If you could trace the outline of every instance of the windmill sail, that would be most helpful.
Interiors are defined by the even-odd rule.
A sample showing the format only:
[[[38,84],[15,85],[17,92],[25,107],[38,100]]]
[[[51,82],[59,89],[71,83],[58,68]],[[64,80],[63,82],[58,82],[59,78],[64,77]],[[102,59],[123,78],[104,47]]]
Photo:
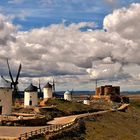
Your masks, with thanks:
[[[42,93],[40,82],[40,78],[39,80],[39,84],[38,89],[39,89],[39,93]]]
[[[11,81],[7,80],[2,76],[1,75],[2,79],[4,79],[7,83],[11,83],[11,88],[13,88],[13,94],[14,98],[15,98],[19,97],[18,88],[18,81],[21,69],[21,65],[20,63],[18,71],[15,82],[11,72],[10,66],[7,58],[7,62],[8,70]]]
[[[14,83],[14,82],[10,68],[9,63],[7,58],[8,71],[9,69],[9,75],[11,79],[12,83]]]
[[[16,77],[16,81],[14,82],[18,83],[18,79],[20,74],[21,68],[21,63],[19,66],[18,72]]]
[[[10,83],[12,82],[8,80],[4,78],[5,77],[1,75],[1,78],[8,83]]]
[[[53,77],[53,86],[52,84],[53,88],[53,93],[55,93],[55,82]]]

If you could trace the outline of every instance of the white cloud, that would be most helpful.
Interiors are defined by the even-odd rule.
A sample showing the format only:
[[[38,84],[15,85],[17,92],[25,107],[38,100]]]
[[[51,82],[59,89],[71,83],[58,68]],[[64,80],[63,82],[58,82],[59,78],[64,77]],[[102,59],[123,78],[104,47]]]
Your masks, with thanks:
[[[97,62],[96,64],[92,64],[95,66],[91,69],[87,69],[87,71],[90,75],[92,79],[99,79],[104,80],[102,79],[116,80],[124,78],[127,78],[131,76],[129,75],[122,70],[122,64],[118,63],[119,62],[107,64],[106,63],[102,64],[101,62]]]
[[[116,32],[118,33],[123,37],[127,39],[134,40],[138,41],[140,37],[139,33],[140,29],[140,15],[139,17],[140,13],[140,4],[136,3],[132,3],[134,4],[131,4],[129,8],[126,8],[124,7],[120,9],[114,10],[114,12],[113,13],[106,16],[104,20],[104,28],[107,29],[108,32]]]
[[[3,59],[7,57],[11,59],[9,64],[12,64],[13,71],[14,75],[18,66],[19,61],[22,61],[23,67],[22,71],[23,81],[27,81],[25,77],[46,77],[56,75],[61,78],[56,79],[58,83],[64,81],[73,83],[77,81],[82,83],[86,83],[90,80],[87,71],[88,71],[93,79],[106,79],[111,80],[115,79],[120,80],[124,79],[139,82],[138,78],[136,80],[136,75],[138,76],[139,72],[135,68],[137,69],[140,63],[140,49],[139,47],[140,43],[138,38],[140,29],[138,25],[139,25],[140,21],[138,7],[140,8],[140,4],[133,4],[128,8],[124,8],[116,10],[111,14],[105,17],[104,22],[104,28],[107,29],[107,32],[100,30],[95,30],[84,32],[82,32],[78,29],[87,26],[92,27],[96,24],[89,22],[83,22],[76,24],[72,24],[67,27],[64,23],[55,25],[53,23],[51,26],[42,28],[34,29],[25,32],[21,31],[17,31],[17,27],[12,24],[8,19],[1,15],[0,18],[0,44],[1,50],[0,55],[1,61],[0,59],[1,74],[5,74],[6,65],[4,65]],[[134,65],[134,71],[130,71],[126,68],[130,65]],[[131,31],[127,31],[130,27]],[[66,78],[67,74],[69,76]]]
[[[2,15],[0,15],[0,41],[1,39],[0,44],[6,44],[7,42],[8,41],[14,39],[14,34],[16,30],[16,28],[13,24],[9,22],[7,18]]]

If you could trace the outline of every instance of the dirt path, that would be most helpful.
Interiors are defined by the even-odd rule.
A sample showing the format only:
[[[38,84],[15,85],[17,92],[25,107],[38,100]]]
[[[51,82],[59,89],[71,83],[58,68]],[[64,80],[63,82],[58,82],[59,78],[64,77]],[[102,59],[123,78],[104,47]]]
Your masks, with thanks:
[[[102,111],[91,113],[87,113],[76,115],[74,115],[63,117],[54,118],[54,120],[48,122],[47,124],[53,124],[51,125],[60,124],[64,124],[72,122],[76,119],[78,118],[85,117],[91,115],[102,114],[108,112],[110,112],[110,110],[105,110],[107,111]]]
[[[54,120],[48,122],[47,124],[53,124],[51,125],[58,124],[64,124],[72,122],[79,116],[77,115],[74,115],[70,116],[62,117],[54,118]]]
[[[54,120],[48,122],[47,124],[53,124],[51,125],[60,124],[64,124],[69,123],[75,120],[75,119],[84,117],[93,115],[102,114],[109,112],[115,111],[117,110],[112,110],[114,109],[110,110],[100,111],[92,113],[87,113],[76,115],[74,115],[63,117],[54,118]],[[129,104],[123,104],[122,106],[118,108],[118,110],[122,110],[129,106]]]

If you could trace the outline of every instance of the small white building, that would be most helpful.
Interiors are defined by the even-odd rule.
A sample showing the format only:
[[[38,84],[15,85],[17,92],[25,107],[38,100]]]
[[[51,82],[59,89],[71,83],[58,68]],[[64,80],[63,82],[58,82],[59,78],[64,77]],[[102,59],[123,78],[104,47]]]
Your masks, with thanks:
[[[84,98],[83,104],[88,105],[90,105],[90,100],[91,99],[87,98],[85,100]]]
[[[25,107],[30,106],[37,106],[38,104],[38,91],[37,93],[38,89],[36,86],[35,86],[31,84],[25,89],[24,96],[24,105]]]
[[[9,83],[5,81],[1,78],[0,85],[0,115],[10,115],[12,111],[12,94],[11,83]]]
[[[49,82],[44,86],[43,91],[43,96],[44,100],[46,98],[52,98],[53,96],[53,90],[52,89],[53,87]]]
[[[67,90],[64,94],[64,99],[70,101],[72,100],[72,92]]]

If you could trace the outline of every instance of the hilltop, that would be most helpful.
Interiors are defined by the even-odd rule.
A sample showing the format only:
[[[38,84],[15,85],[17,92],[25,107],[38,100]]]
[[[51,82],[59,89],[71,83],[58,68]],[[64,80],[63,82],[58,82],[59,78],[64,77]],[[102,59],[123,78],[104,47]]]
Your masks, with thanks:
[[[140,131],[140,100],[131,100],[131,104],[127,111],[125,112],[110,112],[105,114],[99,115],[95,115],[97,116],[87,118],[82,120],[84,125],[84,127],[80,128],[79,126],[75,128],[65,130],[64,132],[61,132],[57,134],[51,138],[50,139],[51,140],[55,139],[56,140],[97,140],[131,140],[136,139],[134,140],[139,140],[140,136],[139,129]],[[48,139],[48,138],[43,137],[39,139],[42,140]]]
[[[85,125],[85,129],[84,133],[81,133],[80,137],[69,137],[58,139],[61,140],[68,140],[72,139],[81,140],[81,139],[86,140],[131,140],[136,139],[134,140],[139,140],[140,136],[139,129],[140,131],[140,100],[131,100],[131,105],[126,112],[112,112],[101,115],[95,116],[94,118],[86,119],[84,121]]]
[[[85,124],[86,128],[85,132],[84,137],[85,140],[101,140],[99,139],[106,140],[123,140],[121,139],[127,140],[131,140],[136,139],[134,140],[139,140],[140,136],[139,129],[140,131],[140,103],[136,102],[133,102],[132,106],[126,111],[128,112],[115,112],[109,113],[96,117],[93,119],[85,120]]]

